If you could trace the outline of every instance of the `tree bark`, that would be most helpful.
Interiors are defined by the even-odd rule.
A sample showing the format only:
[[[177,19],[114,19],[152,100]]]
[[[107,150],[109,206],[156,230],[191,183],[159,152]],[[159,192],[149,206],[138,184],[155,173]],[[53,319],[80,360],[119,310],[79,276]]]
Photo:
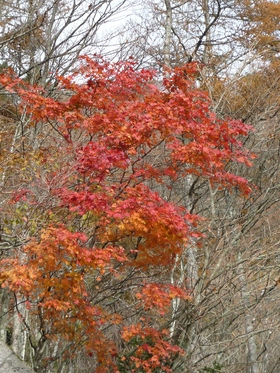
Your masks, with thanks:
[[[239,253],[238,258],[240,265],[240,273],[239,280],[241,284],[241,291],[240,295],[244,306],[245,312],[245,331],[248,336],[247,349],[248,347],[247,358],[247,373],[260,373],[258,360],[257,346],[254,334],[254,319],[250,313],[250,296],[243,262],[241,253]]]
[[[171,65],[171,47],[172,27],[172,9],[171,5],[170,0],[165,0],[166,12],[165,31],[165,36],[163,53],[164,57],[164,65],[168,67],[172,66]]]

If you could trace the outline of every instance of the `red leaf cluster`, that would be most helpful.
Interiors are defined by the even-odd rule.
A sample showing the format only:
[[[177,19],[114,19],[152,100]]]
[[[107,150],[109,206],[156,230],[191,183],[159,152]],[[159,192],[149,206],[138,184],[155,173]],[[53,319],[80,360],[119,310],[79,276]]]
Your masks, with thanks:
[[[195,64],[171,71],[168,78],[157,77],[154,71],[136,70],[132,61],[112,64],[102,60],[94,60],[84,57],[79,68],[71,77],[58,77],[58,99],[52,98],[39,87],[29,86],[9,72],[0,75],[0,84],[19,95],[21,108],[29,114],[33,125],[40,123],[48,124],[53,132],[52,137],[61,136],[59,152],[67,161],[61,167],[66,173],[60,175],[58,166],[52,168],[53,159],[48,151],[43,158],[42,169],[50,168],[45,179],[49,183],[50,197],[57,201],[54,211],[63,211],[57,218],[61,222],[43,229],[40,237],[33,239],[16,257],[2,261],[0,278],[3,286],[24,296],[29,307],[47,326],[48,338],[60,335],[67,339],[81,340],[88,353],[96,356],[100,372],[108,372],[112,367],[117,351],[113,341],[108,341],[103,325],[121,323],[122,317],[116,313],[109,314],[101,301],[94,302],[95,294],[99,292],[99,283],[111,276],[117,281],[118,276],[133,268],[146,272],[151,268],[173,265],[175,256],[183,251],[190,237],[200,237],[195,230],[198,217],[188,213],[185,208],[170,200],[161,190],[169,190],[174,182],[190,175],[200,176],[224,187],[238,187],[246,196],[251,192],[248,182],[239,176],[227,172],[228,162],[234,161],[250,165],[251,156],[243,147],[239,137],[247,135],[251,128],[238,121],[220,120],[211,111],[208,95],[196,88],[193,79],[196,73]],[[122,338],[127,342],[138,336],[142,341],[129,359],[133,367],[132,372],[138,369],[148,373],[164,364],[163,370],[168,371],[168,359],[180,350],[170,344],[164,333],[149,327],[143,329],[138,325],[126,325],[123,330]],[[167,312],[173,298],[187,298],[185,291],[169,284],[151,283],[145,281],[136,295],[144,310],[155,309],[162,315]],[[35,194],[25,188],[14,197],[17,203],[31,195],[33,205]],[[89,277],[94,285],[89,290],[86,284]],[[60,183],[52,183],[59,178]]]

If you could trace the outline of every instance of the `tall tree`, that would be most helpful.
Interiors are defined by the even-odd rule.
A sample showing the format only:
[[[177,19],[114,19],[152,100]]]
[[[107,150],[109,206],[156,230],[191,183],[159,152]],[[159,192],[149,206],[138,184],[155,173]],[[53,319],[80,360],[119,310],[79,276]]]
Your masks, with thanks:
[[[181,305],[188,304],[189,290],[185,283],[176,281],[177,273],[173,273],[173,283],[170,283],[170,273],[178,256],[184,252],[185,245],[202,237],[196,229],[200,217],[188,212],[177,193],[183,177],[194,175],[221,187],[238,188],[246,195],[251,191],[246,180],[225,170],[229,161],[250,165],[250,156],[237,138],[247,135],[250,128],[238,121],[220,120],[210,111],[210,103],[206,94],[195,87],[192,77],[197,73],[195,65],[185,66],[181,69],[175,69],[163,82],[163,90],[153,83],[156,79],[154,72],[147,70],[135,71],[133,63],[111,63],[86,58],[73,77],[58,77],[61,99],[46,98],[42,89],[6,74],[1,75],[1,83],[10,92],[17,93],[21,99],[21,107],[30,114],[32,123],[45,122],[52,128],[48,147],[44,144],[37,159],[37,173],[12,198],[22,213],[22,220],[36,232],[28,243],[1,262],[1,285],[14,293],[14,305],[29,339],[34,368],[39,372],[55,361],[68,362],[78,372],[77,360],[71,363],[75,355],[92,357],[89,363],[96,367],[94,371],[170,371],[175,357],[182,352],[172,341],[168,329],[172,323],[169,312],[174,315],[171,304],[175,298],[182,299]],[[53,143],[61,157],[54,162]],[[27,317],[22,311],[22,304],[29,312]],[[48,191],[42,202],[42,189]],[[37,218],[44,215],[42,223]]]

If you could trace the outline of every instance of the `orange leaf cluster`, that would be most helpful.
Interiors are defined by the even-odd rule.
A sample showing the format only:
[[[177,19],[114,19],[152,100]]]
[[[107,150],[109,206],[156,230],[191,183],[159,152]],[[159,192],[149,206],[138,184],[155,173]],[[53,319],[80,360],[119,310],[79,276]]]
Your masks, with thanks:
[[[128,354],[121,358],[121,365],[131,372],[143,371],[148,373],[152,373],[156,371],[160,368],[162,372],[173,372],[169,367],[169,364],[172,359],[172,357],[178,354],[183,354],[183,351],[179,347],[171,345],[167,340],[168,332],[167,330],[158,331],[150,327],[144,327],[140,324],[137,324],[124,329],[122,336],[127,343],[131,343],[134,349],[133,355]]]
[[[176,287],[170,284],[147,283],[149,284],[144,284],[143,288],[141,293],[136,294],[137,298],[143,301],[146,309],[150,309],[152,308],[156,310],[159,314],[163,316],[169,310],[172,299],[176,298],[187,299],[189,298],[186,292],[181,288]]]

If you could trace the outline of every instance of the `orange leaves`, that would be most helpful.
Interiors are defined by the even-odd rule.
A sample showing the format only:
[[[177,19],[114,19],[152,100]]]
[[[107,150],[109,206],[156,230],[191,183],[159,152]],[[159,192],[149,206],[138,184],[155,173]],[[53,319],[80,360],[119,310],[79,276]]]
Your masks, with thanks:
[[[19,253],[19,257],[14,259],[7,259],[1,263],[2,268],[0,278],[2,281],[2,286],[8,287],[14,292],[23,294],[27,299],[31,299],[45,309],[51,309],[58,313],[67,311],[85,304],[88,296],[88,291],[85,284],[85,278],[90,275],[96,278],[107,273],[112,273],[113,266],[112,261],[124,262],[126,259],[122,248],[108,246],[104,250],[95,248],[91,249],[86,249],[81,245],[85,240],[85,235],[78,233],[71,233],[63,227],[58,228],[50,228],[42,233],[40,242],[33,241],[28,245]]]
[[[172,299],[176,298],[187,299],[189,298],[186,292],[182,289],[174,286],[170,284],[164,284],[150,283],[144,285],[141,293],[137,293],[136,296],[139,299],[143,301],[145,309],[149,309],[153,308],[155,312],[157,312],[163,316],[167,312],[170,307]]]
[[[162,372],[173,372],[170,368],[170,362],[174,356],[180,353],[182,354],[182,351],[179,347],[175,346],[168,342],[168,331],[164,330],[158,331],[150,327],[144,327],[140,324],[137,324],[123,329],[122,337],[127,344],[127,346],[133,348],[133,353],[129,353],[129,352],[120,359],[119,363],[120,369],[127,369],[122,371],[136,372],[141,371],[148,373],[151,373],[160,368]]]
[[[71,233],[66,227],[61,226],[58,228],[51,227],[42,233],[40,243],[33,242],[25,247],[24,251],[28,254],[27,259],[32,268],[38,268],[42,272],[47,271],[49,272],[63,270],[64,268],[68,268],[66,275],[67,281],[73,281],[78,282],[75,277],[79,270],[83,274],[81,278],[89,271],[97,269],[102,270],[110,269],[112,260],[116,260],[122,262],[126,260],[126,256],[124,254],[124,250],[120,247],[114,247],[110,245],[103,249],[93,248],[89,249],[83,246],[88,237],[81,233]],[[71,267],[75,272],[70,271]]]
[[[114,263],[123,263],[126,259],[123,248],[110,245],[103,249],[93,248],[89,249],[84,246],[87,238],[84,234],[71,232],[62,226],[57,228],[51,227],[42,232],[40,239],[31,242],[20,251],[15,259],[7,259],[1,262],[0,280],[3,286],[22,296],[31,316],[39,321],[44,329],[48,330],[47,337],[51,339],[59,336],[79,345],[83,339],[83,348],[95,355],[103,369],[99,368],[101,373],[108,372],[112,358],[107,346],[114,344],[106,339],[106,335],[101,331],[102,325],[110,325],[119,324],[122,319],[117,313],[109,314],[105,308],[91,302],[90,289],[87,284],[87,280],[91,282],[91,287],[98,289],[98,284],[104,276],[114,276]],[[106,365],[103,360],[106,355]]]
[[[156,260],[157,265],[168,265],[172,263],[172,257],[181,251],[186,242],[189,230],[187,218],[184,214],[184,209],[167,202],[162,199],[158,193],[152,191],[142,184],[132,188],[126,187],[126,193],[109,208],[108,215],[113,219],[113,223],[107,225],[108,228],[112,227],[117,233],[114,239],[121,239],[127,236],[142,237],[137,258],[133,265],[146,267],[155,263]]]
[[[34,281],[37,277],[36,273],[36,269],[32,268],[28,269],[26,265],[21,264],[18,260],[14,259],[6,259],[1,261],[0,282],[2,288],[8,287],[12,291],[16,292],[20,291],[23,294],[28,294],[34,290]]]

